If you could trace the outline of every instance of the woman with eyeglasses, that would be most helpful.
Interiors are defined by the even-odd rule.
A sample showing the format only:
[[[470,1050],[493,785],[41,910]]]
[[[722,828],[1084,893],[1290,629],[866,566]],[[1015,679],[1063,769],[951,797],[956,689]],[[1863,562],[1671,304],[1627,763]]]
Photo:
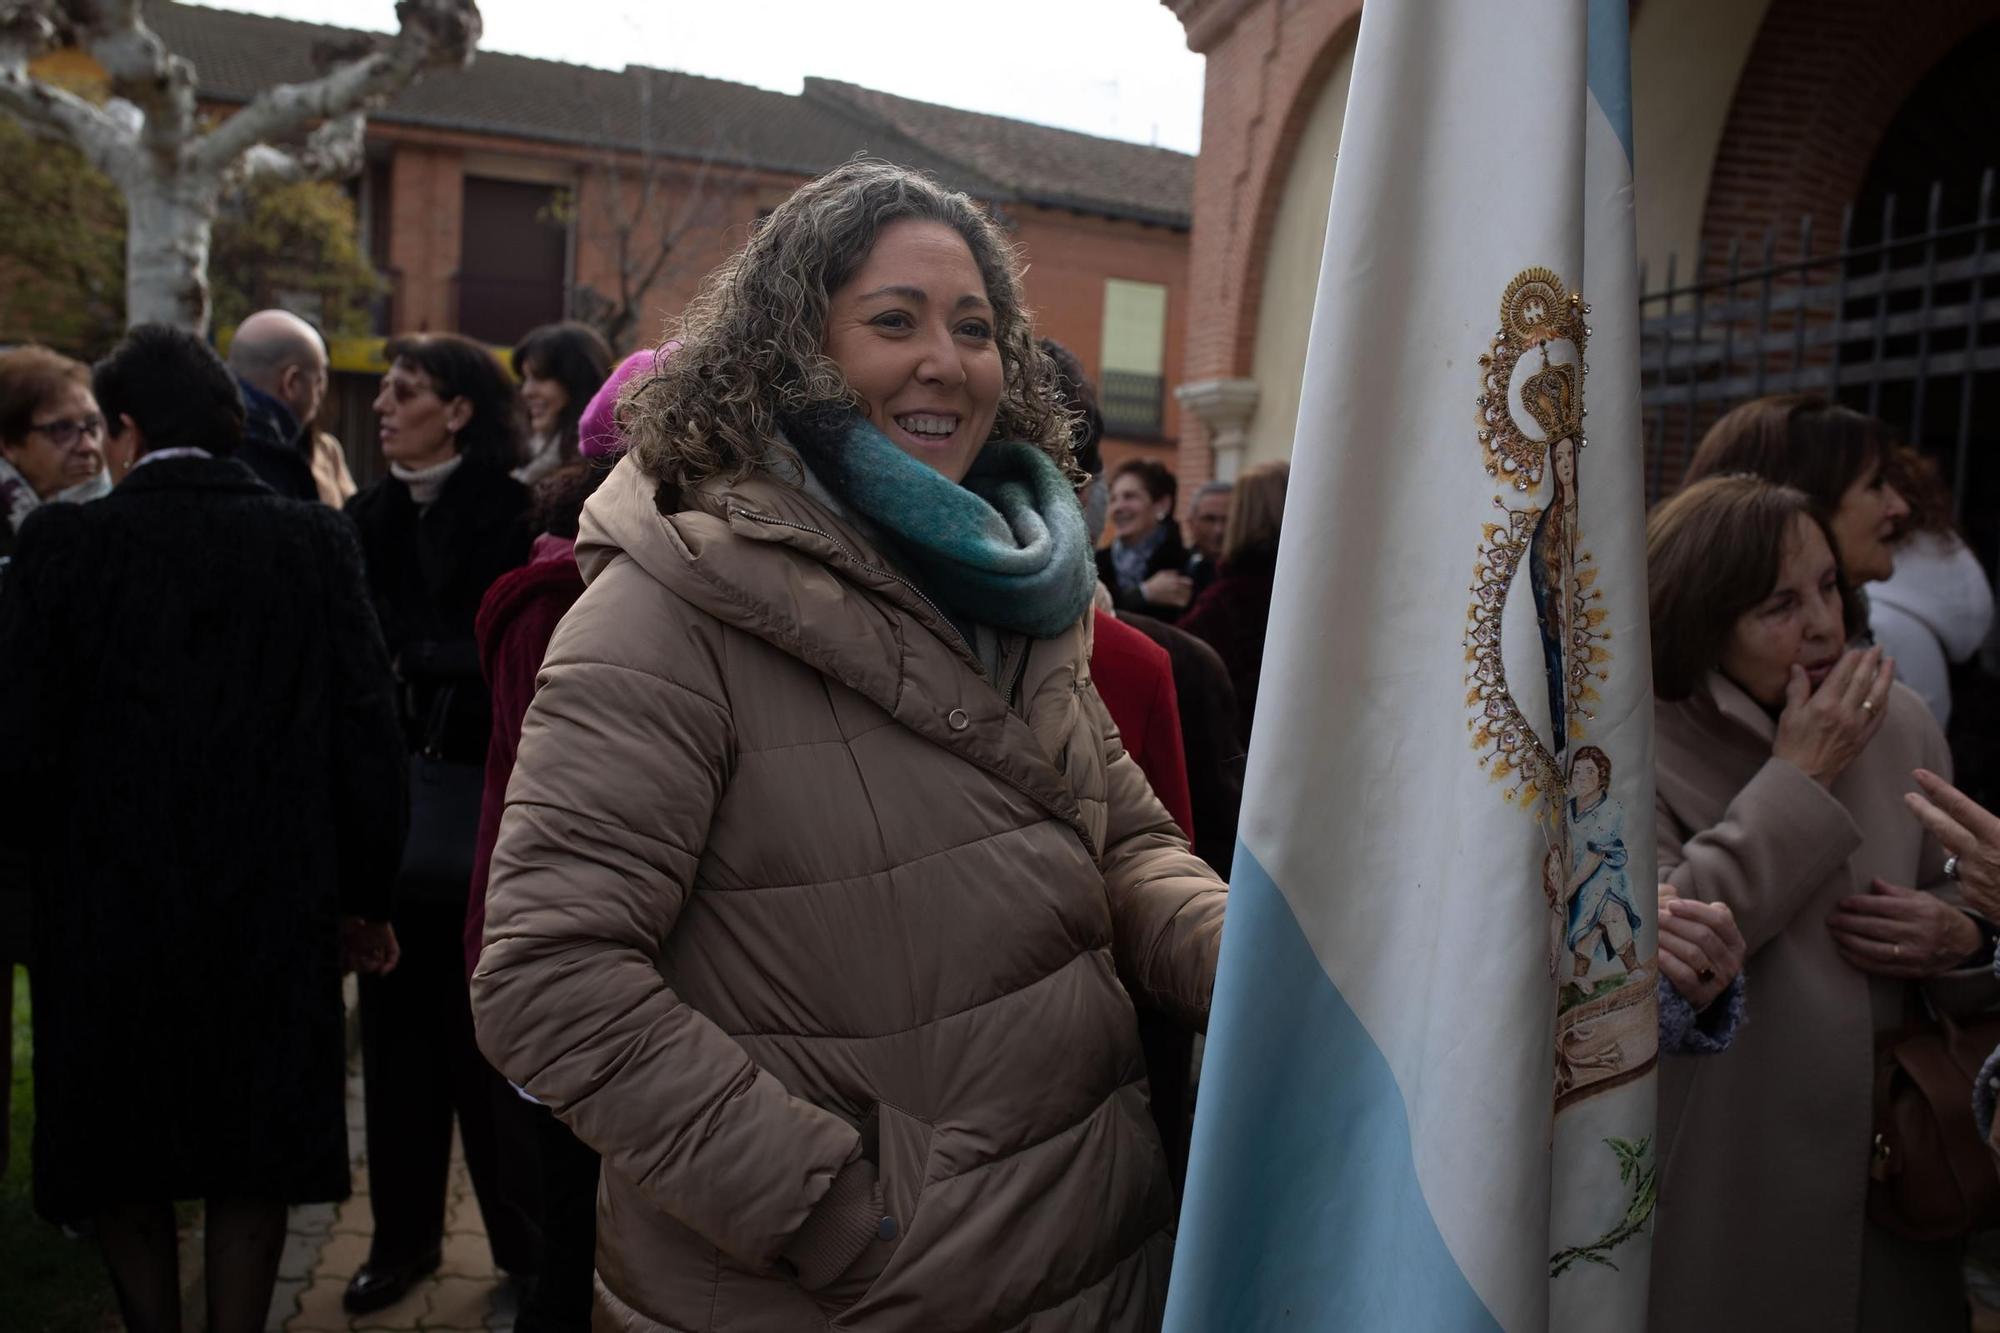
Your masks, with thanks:
[[[11,555],[16,535],[29,513],[43,503],[96,499],[111,487],[102,448],[105,423],[92,393],[89,367],[44,347],[29,345],[0,353],[0,515],[0,557]]]

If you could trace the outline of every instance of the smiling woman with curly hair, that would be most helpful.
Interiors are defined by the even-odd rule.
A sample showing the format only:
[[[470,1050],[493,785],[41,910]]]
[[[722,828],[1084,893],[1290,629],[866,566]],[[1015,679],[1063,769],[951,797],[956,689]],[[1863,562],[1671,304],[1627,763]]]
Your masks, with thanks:
[[[634,447],[586,508],[576,552],[589,586],[553,639],[525,726],[492,868],[473,1003],[487,1055],[602,1154],[597,1293],[608,1321],[632,1330],[839,1327],[865,1330],[1036,1327],[1152,1330],[1162,1317],[1175,1203],[1149,1103],[1133,999],[1197,1028],[1205,1023],[1226,896],[1121,746],[1088,672],[1094,567],[1073,485],[1069,423],[1023,304],[1017,261],[997,226],[967,198],[901,168],[857,161],[801,188],[713,275],[678,330],[680,343],[625,393],[621,423]]]
[[[984,283],[991,343],[1005,372],[992,437],[1036,443],[1066,470],[1072,468],[1070,424],[1052,382],[1053,368],[1037,346],[1023,297],[1016,254],[999,227],[964,194],[944,191],[922,176],[874,163],[855,162],[803,187],[759,225],[744,247],[713,272],[681,317],[677,351],[652,375],[628,389],[623,420],[639,465],[654,477],[692,487],[712,475],[742,476],[755,466],[768,466],[786,425],[824,412],[867,408],[826,345],[832,295],[865,263],[878,233],[894,220],[930,221],[955,231]]]

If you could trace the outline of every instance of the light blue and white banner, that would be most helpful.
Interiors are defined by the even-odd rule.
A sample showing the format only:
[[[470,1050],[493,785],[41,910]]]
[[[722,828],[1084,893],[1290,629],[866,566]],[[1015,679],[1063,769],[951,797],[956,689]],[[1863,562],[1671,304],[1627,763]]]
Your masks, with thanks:
[[[1299,413],[1286,520],[1167,1323],[1170,1333],[1276,1329],[1639,1329],[1646,1320],[1657,1046],[1651,692],[1648,661],[1626,0],[1370,0],[1361,22]]]

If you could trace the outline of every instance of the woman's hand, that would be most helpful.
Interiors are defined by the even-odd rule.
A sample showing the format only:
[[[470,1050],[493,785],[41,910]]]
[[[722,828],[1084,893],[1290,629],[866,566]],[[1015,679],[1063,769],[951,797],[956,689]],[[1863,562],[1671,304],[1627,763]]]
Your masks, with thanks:
[[[385,974],[393,970],[400,960],[400,949],[392,925],[387,922],[369,922],[357,917],[347,917],[341,922],[341,949],[344,969],[362,973]]]
[[[1142,593],[1149,603],[1183,609],[1191,602],[1193,594],[1193,582],[1186,574],[1172,570],[1162,570],[1147,578],[1142,585]]]
[[[1680,898],[1669,886],[1662,884],[1659,891],[1659,964],[1671,985],[1700,1014],[1728,988],[1743,969],[1747,946],[1727,905]]]
[[[1954,969],[1979,948],[1982,937],[1971,917],[1932,894],[1876,878],[1869,894],[1845,897],[1827,921],[1838,950],[1849,964],[1869,974],[1900,979],[1922,979]]]
[[[1906,794],[1904,801],[1921,824],[1957,860],[1955,875],[1970,907],[1989,920],[2000,922],[2000,816],[1995,816],[1934,773],[1919,768],[1914,775],[1923,792]]]
[[[1774,756],[1792,763],[1818,782],[1829,786],[1873,738],[1885,718],[1887,701],[1894,676],[1893,662],[1878,648],[1846,651],[1817,690],[1811,689],[1806,671],[1799,664],[1793,666],[1773,748]]]

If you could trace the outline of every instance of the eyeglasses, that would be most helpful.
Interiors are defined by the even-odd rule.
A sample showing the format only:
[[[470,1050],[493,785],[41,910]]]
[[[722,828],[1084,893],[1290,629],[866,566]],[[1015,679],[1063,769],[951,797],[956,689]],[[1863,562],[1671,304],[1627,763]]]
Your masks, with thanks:
[[[100,414],[71,419],[59,419],[30,425],[28,432],[42,434],[59,449],[66,450],[76,447],[80,440],[87,436],[94,443],[101,443],[105,436],[107,422]]]

